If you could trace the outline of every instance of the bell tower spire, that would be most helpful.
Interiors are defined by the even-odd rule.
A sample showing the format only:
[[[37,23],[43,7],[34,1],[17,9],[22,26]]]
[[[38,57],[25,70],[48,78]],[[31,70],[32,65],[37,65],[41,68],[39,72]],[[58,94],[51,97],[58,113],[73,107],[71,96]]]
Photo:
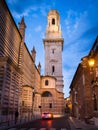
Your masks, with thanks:
[[[46,38],[61,38],[61,34],[62,36],[61,31],[60,22],[60,18],[59,14],[56,10],[52,10],[48,13],[47,20],[48,20],[48,24],[46,30]]]

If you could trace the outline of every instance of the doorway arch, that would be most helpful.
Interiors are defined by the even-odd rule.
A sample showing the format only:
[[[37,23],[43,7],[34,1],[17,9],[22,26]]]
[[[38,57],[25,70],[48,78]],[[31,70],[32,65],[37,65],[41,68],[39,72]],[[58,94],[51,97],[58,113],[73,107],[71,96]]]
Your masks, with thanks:
[[[46,91],[42,93],[42,97],[52,97],[52,94],[48,91]]]

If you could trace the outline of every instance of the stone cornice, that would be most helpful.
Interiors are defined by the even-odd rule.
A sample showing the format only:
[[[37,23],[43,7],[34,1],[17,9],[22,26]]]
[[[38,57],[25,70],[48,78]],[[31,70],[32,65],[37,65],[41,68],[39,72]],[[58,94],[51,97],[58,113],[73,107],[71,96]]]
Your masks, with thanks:
[[[52,38],[54,39],[50,38],[52,39],[48,38],[50,39],[47,38],[42,40],[44,41],[42,42],[45,44],[47,43],[51,44],[48,42],[58,42],[59,44],[59,41],[62,45],[62,51],[63,49],[64,39],[62,38]]]
[[[56,38],[54,39],[50,38],[52,39],[45,38],[47,39],[43,39],[44,44],[46,42],[60,42],[64,43],[64,39],[62,38]]]
[[[41,78],[52,78],[56,80],[56,77],[48,75],[44,75],[46,76],[41,76]]]

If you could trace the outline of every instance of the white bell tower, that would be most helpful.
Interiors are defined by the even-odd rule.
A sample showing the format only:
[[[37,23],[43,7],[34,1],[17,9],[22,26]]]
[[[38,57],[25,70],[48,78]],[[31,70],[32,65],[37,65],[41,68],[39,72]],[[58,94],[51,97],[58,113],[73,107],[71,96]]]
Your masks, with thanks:
[[[62,57],[63,45],[64,39],[62,38],[62,34],[60,24],[60,18],[59,13],[55,10],[51,10],[48,14],[48,15],[47,19],[48,23],[46,30],[45,37],[43,40],[45,51],[45,75],[54,76],[56,79],[56,88],[59,92],[63,92],[63,82],[62,67]]]

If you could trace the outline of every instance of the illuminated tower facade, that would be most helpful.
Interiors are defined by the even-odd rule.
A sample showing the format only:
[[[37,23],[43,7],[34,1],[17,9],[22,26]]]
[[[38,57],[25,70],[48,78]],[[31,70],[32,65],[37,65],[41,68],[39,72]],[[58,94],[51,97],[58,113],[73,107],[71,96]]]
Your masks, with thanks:
[[[62,57],[63,45],[64,39],[63,41],[62,34],[60,24],[60,18],[59,13],[55,10],[51,10],[48,14],[48,15],[47,19],[48,23],[46,30],[45,39],[42,41],[44,41],[45,53],[45,75],[54,76],[56,79],[56,88],[59,92],[63,92],[63,82],[62,67]]]
[[[54,116],[62,116],[64,113],[64,101],[63,84],[62,66],[62,57],[63,43],[64,41],[62,37],[62,34],[60,26],[60,18],[59,14],[56,10],[52,10],[48,12],[47,20],[48,22],[46,30],[45,37],[43,40],[45,52],[45,74],[41,79],[41,97],[42,95],[41,102],[41,111],[44,112],[52,112]]]

